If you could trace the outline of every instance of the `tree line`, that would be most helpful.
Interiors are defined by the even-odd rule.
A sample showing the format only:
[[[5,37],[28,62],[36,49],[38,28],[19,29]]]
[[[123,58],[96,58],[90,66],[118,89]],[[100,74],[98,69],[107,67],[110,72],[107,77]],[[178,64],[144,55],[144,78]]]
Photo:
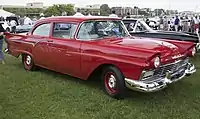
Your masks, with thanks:
[[[60,16],[64,14],[69,15],[73,15],[75,13],[74,8],[74,6],[70,4],[58,4],[54,5],[44,9],[42,8],[4,8],[4,10],[5,10],[20,16],[30,16],[28,17],[34,16],[38,16],[42,13],[43,13],[45,17],[46,16],[48,17],[53,15],[56,16]],[[143,11],[137,7],[133,7],[138,9],[138,15],[141,15],[148,16],[152,13],[150,12],[154,12],[156,16],[160,16],[161,15],[166,14],[168,15],[169,13],[163,9],[156,9],[153,11]],[[107,15],[111,14],[111,9],[113,9],[109,7],[108,4],[102,4],[100,7],[100,15],[105,16],[109,16]]]

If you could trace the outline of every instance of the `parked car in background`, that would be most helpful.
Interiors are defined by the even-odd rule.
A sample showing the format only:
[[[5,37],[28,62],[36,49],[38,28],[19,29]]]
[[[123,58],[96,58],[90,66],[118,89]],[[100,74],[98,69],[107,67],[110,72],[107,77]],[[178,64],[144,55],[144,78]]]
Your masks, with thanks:
[[[19,19],[15,16],[9,16],[8,18],[7,16],[5,20],[4,18],[0,20],[0,22],[5,30],[8,32],[11,32],[12,29],[10,23],[11,20],[15,20],[17,24],[15,25],[19,25],[18,20]]]
[[[7,32],[10,32],[11,31],[11,27],[8,22],[4,21],[0,21],[0,25],[1,23],[3,27]]]
[[[10,17],[6,17],[6,22],[7,20],[10,24],[11,20],[15,20],[17,26],[18,24],[19,26],[18,17],[14,16],[8,16]]]
[[[37,67],[42,67],[79,78],[85,80],[89,79],[93,75],[100,77],[106,92],[110,97],[119,98],[123,97],[126,93],[126,88],[143,92],[153,92],[158,91],[166,87],[170,84],[180,80],[187,75],[191,75],[196,71],[195,66],[190,63],[189,58],[195,56],[195,47],[193,43],[189,42],[184,42],[176,44],[176,45],[163,41],[135,38],[131,37],[120,18],[86,16],[82,17],[68,16],[64,17],[54,17],[43,19],[38,21],[27,35],[23,35],[6,33],[7,51],[10,55],[17,57],[22,56],[22,63],[27,71],[33,70]]]
[[[18,25],[16,28],[16,33],[20,33],[29,32],[31,30],[34,25],[25,24],[23,25]]]
[[[182,41],[186,41],[195,43],[196,47],[196,50],[199,50],[200,48],[199,42],[199,38],[195,35],[190,34],[181,32],[169,31],[160,31],[154,30],[147,25],[143,20],[129,19],[123,19],[123,21],[126,27],[131,35],[141,37],[154,38],[158,38],[158,40],[166,40],[166,39]]]
[[[153,29],[154,30],[158,30],[159,26],[159,23],[154,20],[150,20],[149,27]]]

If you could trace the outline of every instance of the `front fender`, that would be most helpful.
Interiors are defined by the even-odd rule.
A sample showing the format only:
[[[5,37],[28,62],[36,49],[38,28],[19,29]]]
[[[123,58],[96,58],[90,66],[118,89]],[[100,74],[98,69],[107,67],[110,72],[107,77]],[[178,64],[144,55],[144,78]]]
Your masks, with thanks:
[[[111,57],[105,57],[98,55],[89,55],[83,54],[81,60],[81,70],[83,79],[88,79],[88,78],[96,69],[102,65],[107,64],[115,66],[121,71],[126,78],[129,78],[137,80],[140,76],[142,71],[147,65],[145,61],[143,60],[137,59],[140,61],[129,61],[125,59],[119,59]]]

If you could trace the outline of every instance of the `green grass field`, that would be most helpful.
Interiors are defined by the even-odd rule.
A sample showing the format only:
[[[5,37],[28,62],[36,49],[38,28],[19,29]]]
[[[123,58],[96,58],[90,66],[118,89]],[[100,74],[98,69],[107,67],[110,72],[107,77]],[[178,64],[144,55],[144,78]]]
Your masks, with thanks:
[[[161,119],[165,118],[174,119],[200,119],[200,56],[195,58],[193,61],[196,65],[197,71],[193,76],[188,77],[181,81],[174,84],[159,92],[146,94],[130,91],[128,93],[128,97],[123,100],[116,100],[111,98],[104,94],[100,82],[94,80],[88,81],[84,81],[66,75],[58,74],[54,72],[43,69],[33,72],[25,72],[21,63],[21,58],[17,59],[6,54],[7,65],[0,65],[0,119]]]

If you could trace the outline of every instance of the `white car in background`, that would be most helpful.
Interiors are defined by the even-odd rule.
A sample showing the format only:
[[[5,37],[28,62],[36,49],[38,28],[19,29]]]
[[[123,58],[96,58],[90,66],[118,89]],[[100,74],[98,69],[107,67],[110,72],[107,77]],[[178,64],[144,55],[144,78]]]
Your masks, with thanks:
[[[5,30],[8,32],[12,31],[11,30],[11,26],[7,23],[9,22],[4,21],[0,21],[0,22]]]
[[[11,30],[11,26],[5,21],[0,21],[0,22],[5,30],[8,32],[12,31]]]

